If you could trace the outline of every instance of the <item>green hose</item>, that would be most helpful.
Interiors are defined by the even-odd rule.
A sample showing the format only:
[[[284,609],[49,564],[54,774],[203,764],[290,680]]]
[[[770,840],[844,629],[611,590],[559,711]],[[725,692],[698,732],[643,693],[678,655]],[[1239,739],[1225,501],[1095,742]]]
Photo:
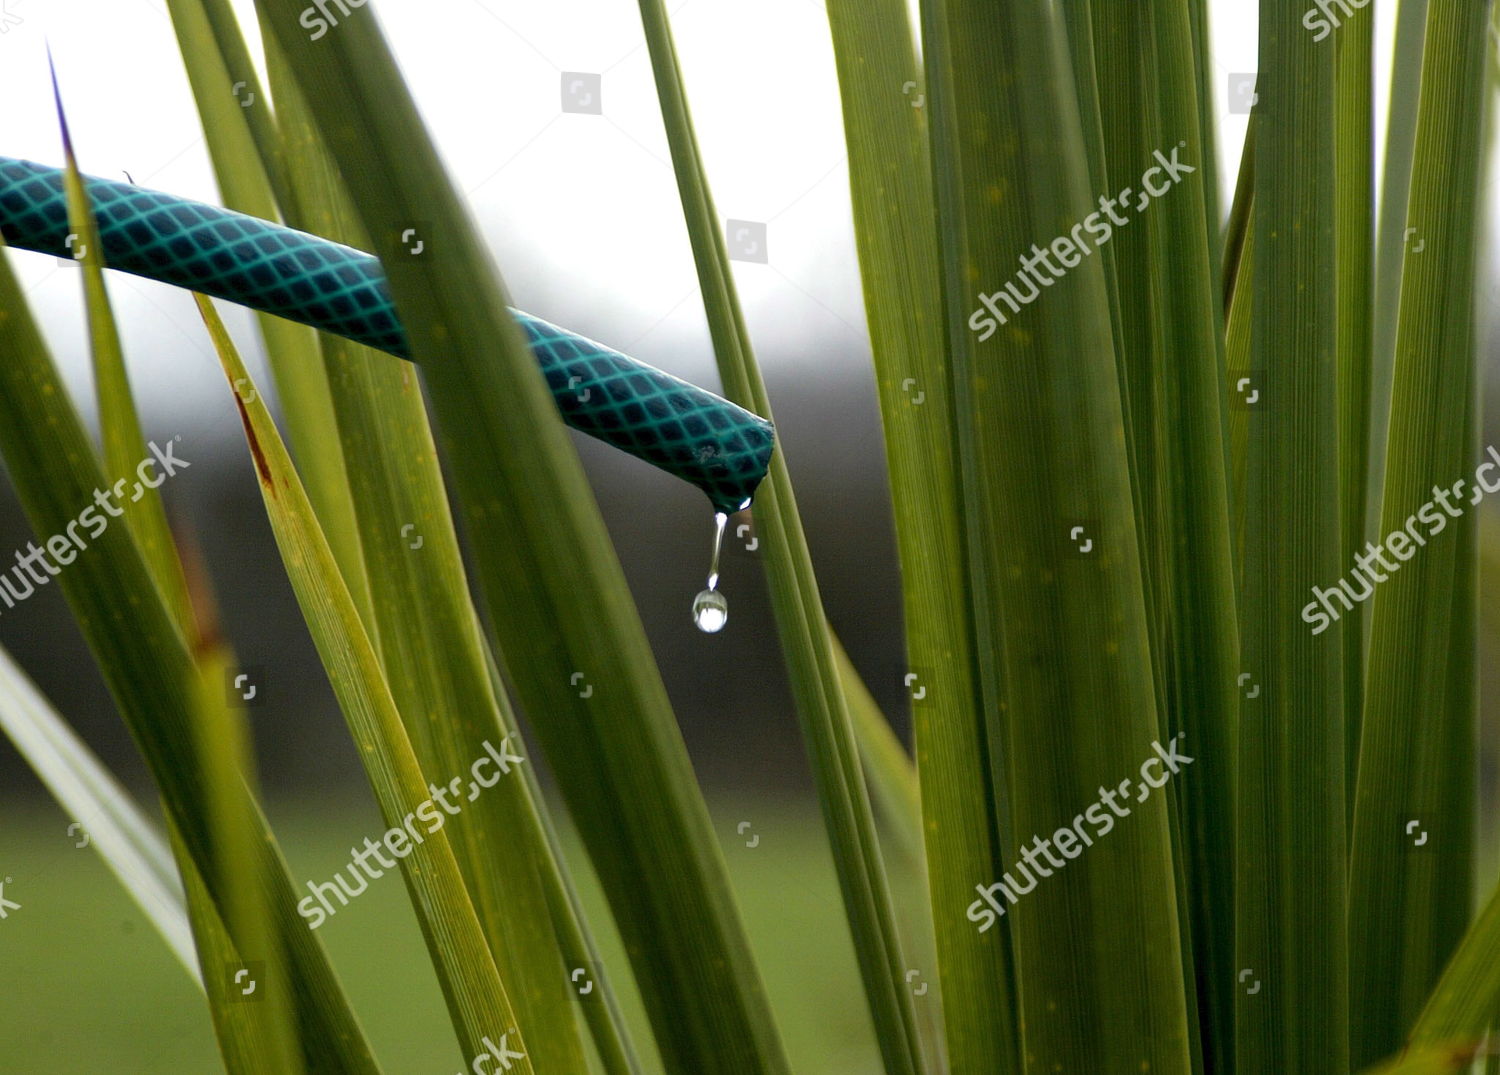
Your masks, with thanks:
[[[246,215],[109,180],[84,177],[90,203],[97,219],[105,266],[182,287],[306,324],[406,359],[412,358],[380,261],[373,255]],[[720,513],[744,508],[766,472],[775,443],[771,423],[722,398],[604,346],[514,309],[565,422],[702,488]],[[66,258],[73,256],[62,170],[0,156],[0,233],[11,246]]]

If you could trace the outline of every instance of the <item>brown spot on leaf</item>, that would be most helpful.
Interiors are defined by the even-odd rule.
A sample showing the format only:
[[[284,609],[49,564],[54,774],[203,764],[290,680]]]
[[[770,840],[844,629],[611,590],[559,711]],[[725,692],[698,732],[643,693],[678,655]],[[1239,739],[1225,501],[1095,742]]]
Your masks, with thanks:
[[[258,438],[239,393],[235,392],[234,397],[245,431],[247,439],[262,485],[273,495],[275,494],[274,485],[269,467]]]

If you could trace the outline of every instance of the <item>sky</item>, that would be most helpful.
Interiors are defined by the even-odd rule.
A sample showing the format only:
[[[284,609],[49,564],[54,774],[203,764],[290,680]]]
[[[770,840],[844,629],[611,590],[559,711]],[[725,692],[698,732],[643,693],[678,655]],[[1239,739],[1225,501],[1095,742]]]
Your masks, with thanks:
[[[373,0],[419,105],[520,306],[703,384],[716,381],[636,4],[623,0]],[[826,18],[819,0],[676,0],[674,29],[717,208],[725,219],[764,224],[764,260],[736,263],[737,284],[768,373],[793,362],[829,375],[869,376],[834,68]],[[62,157],[47,83],[47,45],[54,55],[82,169],[207,201],[219,199],[164,0],[4,0],[0,38],[0,98],[5,104],[0,154],[57,164]],[[111,284],[148,425],[171,424],[174,432],[238,431],[217,367],[186,293],[113,273]],[[86,400],[91,393],[77,270],[51,258],[17,253],[14,261],[73,388]],[[1210,0],[1223,182],[1232,181],[1247,118],[1231,110],[1231,86],[1256,67],[1255,5],[1244,0]],[[1377,4],[1377,71],[1388,71],[1393,4]],[[247,351],[257,351],[245,317],[230,318]]]

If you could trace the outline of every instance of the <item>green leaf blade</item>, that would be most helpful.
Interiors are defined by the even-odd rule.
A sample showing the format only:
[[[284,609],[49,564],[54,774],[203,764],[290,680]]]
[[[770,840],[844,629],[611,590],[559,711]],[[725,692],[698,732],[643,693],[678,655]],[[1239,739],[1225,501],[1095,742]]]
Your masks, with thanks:
[[[973,901],[976,881],[1003,873],[992,826],[997,810],[989,781],[987,731],[977,687],[978,653],[970,616],[957,444],[950,421],[951,388],[945,348],[926,117],[932,105],[915,106],[921,78],[906,7],[903,3],[866,4],[832,0],[828,5],[842,94],[854,216],[901,562],[908,659],[912,671],[913,719],[929,886],[942,987],[947,1060],[955,1071],[1009,1070],[1019,1056],[1005,926],[983,934],[960,912]]]
[[[1477,576],[1473,513],[1484,492],[1476,466],[1473,402],[1477,389],[1474,321],[1489,12],[1491,4],[1431,0],[1428,10],[1422,98],[1418,107],[1408,219],[1422,241],[1407,248],[1402,274],[1378,566],[1365,573],[1364,582],[1373,586],[1368,683],[1360,747],[1350,868],[1350,936],[1362,938],[1351,950],[1351,987],[1359,998],[1351,1032],[1354,1061],[1370,1063],[1397,1048],[1468,924],[1473,877],[1476,713],[1472,682],[1476,633],[1472,592]],[[1410,830],[1413,824],[1429,835],[1420,847]]]
[[[1023,1067],[1091,1071],[1126,1065],[1175,1072],[1191,1070],[1191,1052],[1168,796],[1148,797],[1105,838],[1057,873],[1042,877],[1021,870],[1022,849],[1066,827],[1150,756],[1159,733],[1150,623],[1127,448],[1129,437],[1114,351],[1109,293],[1099,259],[1085,258],[1035,298],[986,321],[975,292],[995,294],[1006,281],[1029,294],[1013,259],[1083,223],[1092,210],[1088,154],[1057,10],[1045,3],[992,4],[951,0],[924,4],[923,35],[933,113],[934,174],[939,208],[949,352],[952,356],[968,544],[993,781],[1003,792],[997,824],[1012,881],[1025,892],[1007,913],[1014,942]],[[1146,418],[1131,399],[1131,419],[1139,428]],[[1134,457],[1141,473],[1151,465],[1144,451]]]
[[[386,264],[400,316],[420,360],[474,544],[478,576],[493,612],[500,653],[579,826],[619,924],[666,1064],[673,1070],[713,1073],[754,1065],[780,1072],[787,1066],[725,876],[724,864],[662,683],[578,460],[531,353],[525,347],[491,263],[440,164],[370,11],[362,8],[317,42],[308,41],[295,0],[262,0],[265,21],[283,49],[346,180],[363,225]],[[405,221],[431,221],[430,258],[414,266],[398,241]],[[577,685],[580,674],[592,687],[585,697]]]
[[[269,517],[293,586],[356,743],[366,761],[370,783],[390,831],[411,830],[412,820],[429,800],[428,789],[371,644],[305,492],[266,407],[208,299],[196,297],[231,387],[250,386],[236,396]],[[447,835],[426,826],[427,839],[405,838],[409,855],[398,855],[426,935],[455,1027],[469,1057],[487,1054],[486,1036],[514,1032],[518,1051],[522,1035],[464,886]],[[521,1071],[533,1071],[529,1057],[514,1065]]]

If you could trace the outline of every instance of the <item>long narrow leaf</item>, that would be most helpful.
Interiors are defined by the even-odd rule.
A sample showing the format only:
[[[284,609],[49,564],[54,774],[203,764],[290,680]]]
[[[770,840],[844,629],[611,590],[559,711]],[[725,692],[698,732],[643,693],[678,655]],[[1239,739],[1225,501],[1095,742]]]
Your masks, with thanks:
[[[97,226],[78,167],[54,71],[53,85],[65,157],[64,181],[75,254],[82,270],[106,474],[110,483],[133,480],[147,443],[135,408],[121,342],[104,283],[102,247]],[[186,633],[191,620],[191,608],[182,568],[176,553],[159,489],[146,489],[140,498],[123,505],[126,519],[168,604]]]
[[[94,848],[161,935],[189,975],[202,987],[203,983],[181,888],[169,847],[110,772],[56,712],[5,650],[0,648],[0,727],[53,795],[65,814],[78,820],[90,847]]]
[[[366,231],[388,267],[398,310],[423,369],[474,545],[479,578],[488,599],[502,657],[575,817],[623,934],[665,1062],[672,1070],[710,1073],[754,1067],[783,1072],[786,1064],[729,890],[722,857],[651,652],[586,481],[542,377],[520,337],[491,262],[441,166],[369,8],[357,9],[316,42],[299,26],[299,0],[261,0],[266,23],[279,41],[350,190]],[[399,237],[416,221],[427,221],[426,260],[414,263]]]
[[[758,497],[757,516],[763,537],[771,598],[801,727],[828,833],[868,1003],[887,1072],[919,1072],[925,1068],[891,897],[848,710],[783,449],[778,448]],[[729,269],[727,251],[697,147],[665,3],[660,0],[640,0],[640,10],[718,365],[729,397],[771,419],[772,410],[751,346]]]
[[[1028,1070],[1103,1071],[1127,1057],[1131,1066],[1180,1073],[1192,1063],[1168,796],[1146,794],[1117,825],[1093,829],[1079,820],[1152,755],[1158,727],[1151,642],[1108,297],[1100,261],[1073,249],[1067,272],[1047,286],[1017,270],[1018,261],[1083,227],[1093,209],[1084,134],[1057,9],[1042,0],[995,5],[977,0],[934,0],[923,4],[923,44],[933,116],[933,164],[942,244],[947,345],[953,365],[968,547],[994,785],[1004,788],[1000,824],[1009,877],[980,878],[1013,930],[1022,1061]],[[1042,861],[1041,842],[1077,824],[1092,842],[1066,840],[1076,855],[1058,871]],[[970,918],[996,915],[979,900]],[[1012,904],[1001,884],[1019,892]]]
[[[1500,888],[1491,894],[1480,914],[1469,928],[1428,998],[1410,1033],[1410,1046],[1418,1049],[1453,1042],[1478,1042],[1491,1024],[1500,1001]]]
[[[1366,11],[1339,28],[1334,46],[1336,50],[1336,201],[1339,446],[1342,535],[1341,559],[1348,564],[1363,550],[1367,527],[1372,362],[1374,276],[1373,11]],[[1344,624],[1343,682],[1346,734],[1346,790],[1351,810],[1360,721],[1363,710],[1365,617],[1363,607],[1351,610]]]
[[[1205,1067],[1214,1071],[1231,1063],[1234,975],[1233,941],[1235,753],[1238,725],[1239,642],[1229,526],[1225,386],[1222,352],[1218,226],[1209,228],[1213,145],[1203,142],[1193,20],[1180,2],[1156,0],[1128,19],[1130,30],[1117,25],[1124,8],[1112,6],[1111,47],[1130,46],[1129,34],[1140,34],[1135,50],[1139,71],[1126,82],[1141,95],[1114,93],[1105,114],[1115,118],[1122,107],[1138,111],[1139,141],[1118,140],[1114,149],[1130,154],[1126,160],[1109,159],[1112,189],[1146,188],[1132,207],[1143,219],[1126,225],[1146,242],[1123,248],[1115,262],[1118,273],[1144,282],[1141,337],[1125,332],[1126,345],[1147,367],[1140,377],[1163,402],[1154,430],[1136,422],[1137,434],[1154,440],[1156,471],[1142,474],[1159,489],[1161,516],[1144,520],[1152,545],[1161,551],[1157,582],[1165,620],[1157,625],[1162,677],[1162,731],[1196,746],[1194,777],[1177,788],[1191,952]]]
[[[411,365],[339,339],[324,337],[323,348],[371,592],[371,633],[421,768],[429,776],[460,771],[483,752],[485,742],[520,741],[514,720],[502,716],[503,695],[492,689],[478,616],[472,602],[425,409]],[[514,776],[479,798],[452,825],[454,851],[497,966],[527,1030],[534,1063],[540,1070],[579,1070],[586,1064],[575,1018],[574,989],[555,942],[544,879],[560,870],[542,835],[529,783]],[[279,128],[287,140],[287,182],[297,198],[294,225],[357,246],[366,242],[335,178],[335,172],[273,40],[269,74],[277,95]],[[624,1050],[619,1030],[614,1029],[603,1049],[617,1065]],[[590,981],[603,975],[591,968]]]
[[[371,785],[389,830],[385,843],[401,861],[403,875],[417,907],[456,1030],[468,1056],[486,1056],[491,1035],[515,1035],[507,1045],[521,1054],[514,1067],[531,1072],[531,1059],[524,1055],[522,1036],[466,890],[446,834],[430,823],[434,805],[375,653],[304,490],[267,409],[209,300],[197,295],[199,307],[236,398],[268,514],[291,581],[354,738],[366,762]],[[398,831],[408,851],[403,855],[389,835]],[[423,819],[422,836],[411,827],[419,815]]]
[[[75,612],[128,727],[158,785],[190,896],[195,883],[205,885],[218,907],[223,908],[229,895],[218,887],[217,849],[206,822],[209,812],[202,785],[196,778],[195,731],[198,672],[180,627],[163,600],[128,527],[90,522],[109,517],[97,500],[109,485],[33,320],[7,258],[0,258],[0,377],[0,449],[34,530],[41,535],[88,534],[87,542],[56,579]],[[374,1072],[374,1060],[321,947],[296,910],[296,895],[274,838],[258,813],[252,812],[261,834],[256,844],[256,870],[286,940],[289,980],[266,981],[263,988],[286,990],[297,1019],[309,1069]],[[211,992],[229,979],[222,965],[204,976]],[[190,467],[192,450],[176,456],[177,442],[158,454]],[[239,947],[246,961],[260,958],[252,948]],[[241,785],[226,790],[250,798]]]
[[[1238,1070],[1340,1070],[1346,1065],[1348,1002],[1345,932],[1346,814],[1340,623],[1316,636],[1298,616],[1313,585],[1330,585],[1342,569],[1338,478],[1334,182],[1335,52],[1301,25],[1304,6],[1295,0],[1266,0],[1261,7],[1253,224],[1254,248],[1249,384],[1258,399],[1249,413],[1242,611],[1242,683],[1236,881],[1236,966],[1263,984],[1255,993],[1235,982]]]
[[[81,258],[107,478],[116,489],[134,482],[135,496],[121,505],[122,523],[132,531],[160,593],[191,646],[196,670],[194,742],[206,792],[206,822],[219,854],[215,890],[226,895],[222,907],[215,905],[189,869],[188,898],[202,963],[215,967],[212,957],[237,950],[225,929],[238,939],[238,949],[256,953],[268,981],[286,980],[282,940],[255,872],[258,864],[253,848],[260,836],[253,812],[238,790],[242,780],[253,787],[248,729],[225,689],[235,661],[216,626],[203,621],[207,600],[195,607],[168,523],[160,490],[137,478],[138,461],[150,455],[131,392],[121,341],[103,280],[102,243],[75,156],[54,71],[53,86],[65,152],[64,180],[71,224]],[[249,1006],[214,977],[207,992],[223,1059],[230,1072],[293,1075],[302,1068],[286,992],[271,989],[257,1005]]]
[[[1429,0],[1396,0],[1397,18],[1391,73],[1392,91],[1389,104],[1379,204],[1372,338],[1369,501],[1367,507],[1368,538],[1374,539],[1382,508],[1394,364],[1405,252],[1415,239],[1408,229],[1408,206],[1415,147],[1419,93],[1399,90],[1421,85]]]
[[[200,117],[206,142],[226,207],[263,219],[276,220],[278,197],[286,198],[285,162],[278,157],[279,141],[268,98],[251,63],[228,4],[211,0],[166,0]],[[368,589],[360,559],[353,505],[342,453],[336,440],[326,435],[334,424],[334,413],[316,331],[270,314],[256,315],[294,456],[344,577],[362,611],[368,609]]]
[[[1493,463],[1476,472],[1471,406],[1476,389],[1475,301],[1486,62],[1489,0],[1430,0],[1408,217],[1423,243],[1408,248],[1403,268],[1380,542],[1361,581],[1373,588],[1368,687],[1360,745],[1350,877],[1351,988],[1361,1002],[1351,1012],[1353,1061],[1366,1064],[1394,1051],[1464,931],[1469,915],[1473,876],[1476,713],[1472,691],[1474,637],[1473,604],[1465,592],[1475,584],[1473,517]]]
[[[989,783],[987,729],[977,690],[977,655],[970,617],[957,451],[950,415],[951,391],[943,340],[942,312],[925,106],[917,108],[911,95],[892,93],[891,86],[919,83],[919,71],[906,4],[887,0],[874,4],[830,0],[828,6],[842,94],[856,235],[883,422],[901,562],[915,746],[919,767],[927,869],[942,985],[948,1063],[958,1071],[1007,1070],[1018,1054],[1004,928],[981,934],[958,910],[972,903],[976,879],[1000,876],[999,844],[991,827],[997,810]]]

